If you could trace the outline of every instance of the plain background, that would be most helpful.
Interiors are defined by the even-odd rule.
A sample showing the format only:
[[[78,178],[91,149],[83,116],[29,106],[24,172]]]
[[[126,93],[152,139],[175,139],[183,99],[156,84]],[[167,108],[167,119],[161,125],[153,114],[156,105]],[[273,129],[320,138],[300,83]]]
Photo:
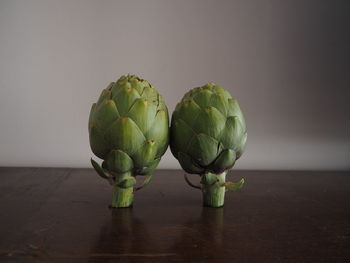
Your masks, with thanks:
[[[103,1],[50,1],[0,0],[0,166],[27,166],[90,167],[89,159],[92,155],[88,141],[87,122],[91,104],[96,101],[102,89],[123,74],[133,73],[150,81],[164,97],[171,113],[184,93],[191,88],[213,81],[229,90],[238,100],[245,115],[248,127],[248,145],[245,153],[237,163],[238,169],[329,169],[344,170],[350,168],[350,92],[350,1],[260,1],[149,0]],[[180,168],[168,149],[159,167],[164,168]]]

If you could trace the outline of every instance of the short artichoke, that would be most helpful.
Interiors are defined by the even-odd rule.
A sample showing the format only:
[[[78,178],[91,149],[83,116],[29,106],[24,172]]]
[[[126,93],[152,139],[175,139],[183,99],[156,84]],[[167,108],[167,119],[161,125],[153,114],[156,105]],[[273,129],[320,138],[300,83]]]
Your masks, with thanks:
[[[236,160],[242,155],[245,147],[247,136],[245,120],[236,99],[232,98],[230,94],[226,90],[219,86],[212,83],[209,83],[201,87],[195,88],[186,93],[180,103],[178,103],[175,110],[172,115],[170,147],[173,154],[178,160],[182,168],[188,173],[201,175],[201,182],[202,186],[194,186],[185,175],[186,181],[192,186],[202,189],[203,195],[203,202],[205,206],[219,207],[224,205],[224,195],[226,190],[234,190],[239,188],[245,183],[243,179],[237,183],[225,182],[225,177],[228,170],[234,165]]]
[[[161,95],[152,86],[149,82],[133,75],[123,76],[117,81],[110,84],[107,88],[103,90],[97,102],[92,105],[89,120],[89,136],[91,149],[96,156],[104,160],[101,166],[91,159],[92,164],[99,175],[108,180],[113,186],[112,207],[127,207],[132,204],[134,192],[134,188],[138,190],[150,181],[153,171],[157,166],[169,143],[169,120],[167,108]],[[136,175],[143,175],[147,176],[141,187],[135,188],[136,180]]]

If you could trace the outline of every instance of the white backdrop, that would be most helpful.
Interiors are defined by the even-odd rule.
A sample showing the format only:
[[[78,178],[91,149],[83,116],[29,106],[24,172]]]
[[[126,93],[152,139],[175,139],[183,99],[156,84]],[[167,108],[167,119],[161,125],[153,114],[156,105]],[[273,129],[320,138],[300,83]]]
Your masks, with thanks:
[[[238,169],[350,169],[349,78],[349,4],[345,1],[197,1],[191,0],[169,1],[164,0],[116,1],[36,1],[0,0],[0,166],[11,166],[90,167],[89,159],[92,155],[88,144],[87,121],[91,104],[96,101],[102,89],[123,74],[134,73],[150,81],[164,97],[171,112],[186,90],[210,81],[218,83],[228,90],[237,98],[246,117],[248,128],[248,143],[246,152],[237,163]],[[159,167],[164,168],[179,168],[178,164],[168,150]]]

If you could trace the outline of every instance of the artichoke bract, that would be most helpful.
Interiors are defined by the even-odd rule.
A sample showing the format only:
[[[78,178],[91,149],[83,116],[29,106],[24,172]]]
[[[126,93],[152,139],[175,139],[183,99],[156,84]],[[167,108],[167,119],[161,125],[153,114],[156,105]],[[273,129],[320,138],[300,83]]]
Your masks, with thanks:
[[[103,160],[102,166],[92,159],[91,160],[92,165],[100,176],[108,180],[113,186],[112,207],[130,207],[133,201],[134,191],[140,189],[151,180],[153,170],[156,168],[168,146],[169,140],[169,120],[167,108],[161,95],[152,86],[149,82],[133,75],[127,75],[112,83],[105,89],[102,92],[97,102],[92,105],[89,120],[89,136],[91,149],[96,156]],[[135,187],[137,174],[147,176],[140,187]]]
[[[201,186],[195,186],[185,174],[186,181],[190,186],[201,189],[203,193],[203,204],[206,206],[217,207],[223,206],[225,191],[238,189],[242,187],[244,179],[236,183],[225,181],[225,177],[229,169],[234,166],[235,162],[242,154],[245,148],[247,137],[246,126],[244,118],[238,103],[236,99],[232,98],[228,91],[219,86],[212,83],[209,83],[203,86],[195,88],[186,93],[182,99],[177,105],[175,110],[172,115],[170,134],[170,146],[172,153],[186,172],[192,174],[199,174],[201,177]]]

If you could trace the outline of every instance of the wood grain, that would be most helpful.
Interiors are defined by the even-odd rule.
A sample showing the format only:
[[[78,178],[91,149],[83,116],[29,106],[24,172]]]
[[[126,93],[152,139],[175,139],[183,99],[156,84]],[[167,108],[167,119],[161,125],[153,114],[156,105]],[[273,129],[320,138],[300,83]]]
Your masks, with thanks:
[[[5,168],[0,168],[0,262],[294,262],[350,262],[350,172],[342,172],[231,171],[228,177],[233,182],[245,177],[246,183],[241,191],[226,194],[225,208],[202,208],[201,192],[188,186],[184,180],[182,171],[160,170],[156,171],[152,182],[136,194],[133,208],[108,209],[111,199],[111,189],[108,183],[95,174],[92,169],[18,168]],[[192,181],[198,181],[198,176],[190,175]]]

